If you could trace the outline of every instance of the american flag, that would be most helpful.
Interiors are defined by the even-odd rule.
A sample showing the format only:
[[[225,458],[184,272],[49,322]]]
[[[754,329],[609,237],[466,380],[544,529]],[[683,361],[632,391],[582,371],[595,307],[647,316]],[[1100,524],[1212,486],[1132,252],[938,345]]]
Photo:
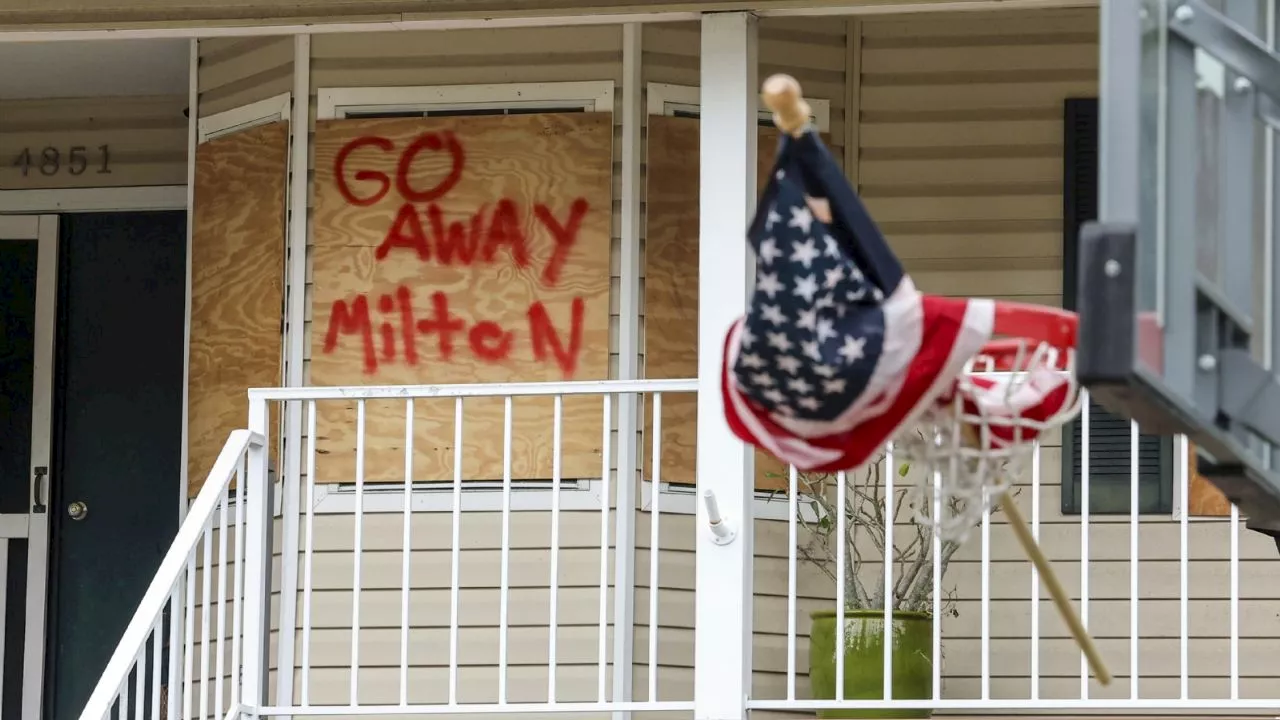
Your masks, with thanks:
[[[773,170],[747,234],[756,258],[756,282],[747,314],[733,324],[726,336],[722,381],[726,420],[738,437],[805,471],[837,471],[863,466],[888,440],[951,392],[967,361],[990,339],[994,320],[993,301],[943,298],[919,294],[861,201],[812,127],[798,137],[781,136]]]

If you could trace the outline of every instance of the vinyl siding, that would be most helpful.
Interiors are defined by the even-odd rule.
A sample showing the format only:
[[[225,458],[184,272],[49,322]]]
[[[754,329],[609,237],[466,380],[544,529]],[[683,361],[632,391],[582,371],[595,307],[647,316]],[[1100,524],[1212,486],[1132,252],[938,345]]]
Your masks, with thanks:
[[[269,98],[292,90],[294,41],[292,37],[267,37],[203,39],[199,41],[200,67],[198,77],[200,96],[200,116],[204,117]]]
[[[174,96],[69,98],[32,100],[0,100],[0,190],[53,189],[138,186],[181,185],[186,183],[187,121],[183,114],[187,99],[185,95]],[[73,175],[68,170],[69,154],[74,146],[86,148],[87,166],[83,174]],[[58,170],[46,176],[40,169],[42,150],[47,147],[56,148],[60,159]],[[30,149],[32,163],[25,178],[14,162],[25,149]],[[109,145],[110,173],[100,173],[101,145]]]

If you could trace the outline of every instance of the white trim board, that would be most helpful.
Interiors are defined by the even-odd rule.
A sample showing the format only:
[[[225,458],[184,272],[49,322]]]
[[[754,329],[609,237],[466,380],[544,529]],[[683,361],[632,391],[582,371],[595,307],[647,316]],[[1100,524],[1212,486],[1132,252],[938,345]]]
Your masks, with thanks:
[[[632,11],[594,8],[588,12],[566,15],[538,15],[535,9],[525,14],[507,13],[505,17],[494,17],[492,12],[475,12],[472,17],[459,17],[457,12],[441,19],[395,19],[378,21],[295,24],[234,24],[230,22],[201,26],[154,28],[149,27],[86,29],[0,31],[0,42],[50,42],[122,39],[244,37],[404,31],[481,29],[605,25],[636,23],[699,22],[703,12],[692,10],[664,10]],[[853,16],[918,13],[922,14],[1089,7],[1096,7],[1098,0],[953,0],[946,2],[924,1],[868,5],[864,3],[844,5],[787,6],[752,10],[759,17]],[[716,3],[708,11],[737,9],[743,3]]]
[[[476,85],[451,85],[404,87],[345,87],[321,88],[317,90],[317,119],[340,119],[353,112],[432,110],[482,110],[516,108],[560,107],[580,104],[585,111],[613,111],[614,83],[610,81],[576,82],[520,83]]]
[[[197,125],[198,129],[197,142],[203,143],[220,136],[277,121],[290,120],[292,93],[286,92],[266,99],[200,118]]]
[[[692,112],[699,112],[700,104],[700,87],[651,82],[646,85],[647,103],[647,115],[672,115],[675,111],[682,110]],[[806,97],[812,111],[810,119],[817,127],[820,132],[830,132],[830,123],[831,101],[827,99]],[[768,119],[773,116],[761,100],[758,104],[760,119]]]
[[[57,189],[8,190],[0,191],[0,213],[26,214],[79,212],[169,210],[187,209],[187,190],[185,185],[165,185],[161,186],[145,186]]]

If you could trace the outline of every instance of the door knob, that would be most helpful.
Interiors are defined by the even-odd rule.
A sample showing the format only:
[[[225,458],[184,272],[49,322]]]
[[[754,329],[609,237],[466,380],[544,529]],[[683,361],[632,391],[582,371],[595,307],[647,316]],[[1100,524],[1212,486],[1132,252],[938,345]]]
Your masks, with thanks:
[[[67,514],[72,520],[79,521],[83,520],[87,516],[88,510],[87,505],[80,501],[74,501],[69,504],[67,508]]]

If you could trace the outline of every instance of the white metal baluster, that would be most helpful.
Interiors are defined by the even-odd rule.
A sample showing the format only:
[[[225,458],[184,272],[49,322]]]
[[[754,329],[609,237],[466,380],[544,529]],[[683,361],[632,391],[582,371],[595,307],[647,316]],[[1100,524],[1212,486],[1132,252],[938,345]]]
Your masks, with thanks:
[[[412,552],[411,531],[413,475],[414,429],[414,399],[409,397],[406,401],[405,432],[405,455],[404,462],[405,470],[403,499],[402,576],[401,621],[400,696],[400,706],[408,706],[409,631],[410,623],[411,563]]]
[[[508,626],[510,570],[510,512],[512,484],[511,471],[513,399],[507,395],[504,399],[502,515],[499,627],[499,675],[498,704],[505,704],[508,684]]]
[[[127,675],[122,681],[119,689],[117,693],[119,701],[118,718],[121,720],[127,720],[129,715],[128,680]]]
[[[610,450],[611,428],[612,396],[606,393],[603,397],[602,435],[600,567],[600,576],[598,658],[598,701],[602,703],[606,702],[607,673],[608,567],[610,495],[610,486],[611,454]]]
[[[941,622],[942,615],[941,606],[942,590],[941,586],[942,568],[942,539],[936,529],[932,532],[933,554],[932,595],[933,632],[931,659],[933,700],[941,700],[942,679]],[[942,507],[941,472],[935,470],[933,482],[932,515],[936,523],[941,517]]]
[[[180,577],[171,589],[169,606],[170,610],[169,623],[170,630],[169,637],[168,686],[169,690],[167,700],[166,717],[175,719],[186,716],[180,715],[184,696],[183,687],[184,680],[183,669],[185,654],[183,650],[185,644],[184,635],[185,622],[183,616],[185,605],[185,578]]]
[[[159,720],[161,713],[161,684],[162,668],[163,618],[163,610],[153,623],[151,645],[152,650],[151,659],[151,674],[150,693],[151,715],[152,720]]]
[[[1090,480],[1089,404],[1085,403],[1080,414],[1081,422],[1081,456],[1082,460],[1081,493],[1081,519],[1080,536],[1081,556],[1080,575],[1081,597],[1080,603],[1081,622],[1087,630],[1088,627],[1089,571],[1089,550]],[[1087,659],[1082,649],[1079,653],[1080,671],[1080,699],[1087,699],[1089,694],[1088,686],[1089,672]]]
[[[450,659],[449,674],[449,706],[457,705],[458,675],[459,611],[460,579],[460,531],[462,488],[462,457],[464,422],[464,402],[461,396],[455,399],[455,424],[453,466],[454,464],[452,518],[451,561],[449,655]]]
[[[1239,537],[1239,510],[1233,502],[1230,509],[1230,657],[1230,699],[1235,700],[1240,698],[1239,667],[1239,570],[1240,560]]]
[[[846,494],[847,474],[840,471],[837,475],[836,562],[836,588],[837,598],[835,640],[835,700],[842,703],[845,699],[844,677],[844,667],[846,640],[846,626],[845,613],[846,609],[845,586],[847,569],[846,564]],[[886,595],[886,607],[892,607],[892,597]],[[885,643],[887,648],[890,636],[886,635]],[[886,562],[892,556],[886,553]]]
[[[1178,450],[1176,457],[1184,459],[1176,463],[1179,468],[1180,490],[1180,562],[1180,629],[1179,633],[1180,653],[1180,676],[1179,680],[1180,698],[1185,700],[1189,698],[1189,684],[1188,680],[1189,662],[1189,637],[1188,607],[1189,595],[1188,578],[1189,544],[1188,540],[1189,516],[1188,470],[1186,461],[1188,449],[1187,436],[1178,436],[1176,443]]]
[[[213,554],[212,531],[212,517],[205,525],[203,533],[203,570],[201,578],[201,635],[200,668],[201,675],[200,690],[200,718],[209,718],[210,667],[211,621],[213,577],[212,564]]]
[[[1039,700],[1040,664],[1040,580],[1037,569],[1032,563],[1031,572],[1031,585],[1030,676],[1030,699]],[[1042,448],[1038,441],[1034,445],[1032,459],[1032,498],[1032,535],[1039,543],[1040,513],[1040,491]],[[1087,406],[1087,396],[1083,402]],[[937,573],[935,573],[935,583],[937,580]]]
[[[1139,617],[1139,567],[1140,563],[1139,546],[1139,458],[1139,429],[1136,422],[1131,422],[1130,452],[1131,456],[1130,501],[1130,611],[1130,697],[1134,700],[1139,699],[1139,638],[1140,634]]]
[[[236,479],[237,495],[234,532],[235,566],[233,574],[232,665],[233,670],[231,704],[233,707],[238,704],[241,696],[241,687],[240,674],[242,666],[242,622],[244,611],[244,572],[247,553],[244,542],[246,518],[247,514],[244,503],[247,456],[237,464]],[[310,545],[310,529],[308,529],[308,545]]]
[[[884,606],[883,649],[883,699],[887,701],[892,699],[893,613],[893,577],[895,508],[894,481],[896,473],[893,457],[893,444],[889,443],[886,450],[885,497],[885,519],[884,537],[885,541]],[[837,687],[841,687],[843,683],[841,675],[837,674]],[[843,503],[839,510],[841,519],[845,515]],[[844,652],[837,652],[836,656],[838,660],[843,658]],[[841,624],[843,624],[843,608],[841,608]],[[839,638],[843,643],[843,630]],[[839,485],[842,489],[845,483],[841,481]],[[842,535],[840,547],[844,545]]]
[[[134,705],[134,720],[144,720],[145,705],[144,694],[146,670],[146,642],[140,647],[135,659],[135,677],[133,701]],[[120,720],[126,720],[123,712]]]
[[[658,666],[657,662],[659,629],[658,620],[659,588],[659,563],[661,554],[660,527],[662,404],[662,393],[654,393],[653,398],[651,493],[650,508],[651,537],[650,542],[648,668],[648,701],[658,702],[657,686],[658,676]]]
[[[562,427],[563,397],[557,394],[554,398],[553,415],[553,460],[552,477],[553,481],[552,496],[550,558],[548,674],[548,692],[547,701],[554,704],[557,700],[556,679],[557,671],[558,608],[558,588],[560,525],[560,484],[562,468]]]
[[[304,573],[303,586],[302,633],[300,695],[302,707],[310,707],[310,661],[312,618],[313,564],[313,550],[315,545],[314,522],[315,494],[317,405],[313,400],[308,402],[308,450],[306,492],[305,523],[306,544],[304,548]]]
[[[981,585],[980,592],[981,616],[980,621],[981,629],[980,652],[981,682],[980,693],[983,700],[990,699],[990,662],[991,658],[990,627],[990,579],[991,565],[990,508],[991,497],[989,491],[984,487],[982,491],[983,508],[981,534]]]
[[[352,706],[359,706],[358,692],[359,680],[359,647],[363,541],[363,510],[365,446],[366,401],[362,399],[357,401],[357,430],[354,529],[353,591],[350,660],[350,702]]]
[[[787,670],[787,701],[796,700],[796,681],[797,591],[798,505],[798,471],[794,465],[790,465],[788,476],[788,591]],[[839,543],[843,546],[844,540],[842,536]]]
[[[220,720],[223,718],[225,700],[224,689],[226,617],[228,525],[229,495],[229,488],[224,487],[221,494],[220,507],[218,512],[219,520],[218,568],[217,635],[216,645],[214,717]]]

